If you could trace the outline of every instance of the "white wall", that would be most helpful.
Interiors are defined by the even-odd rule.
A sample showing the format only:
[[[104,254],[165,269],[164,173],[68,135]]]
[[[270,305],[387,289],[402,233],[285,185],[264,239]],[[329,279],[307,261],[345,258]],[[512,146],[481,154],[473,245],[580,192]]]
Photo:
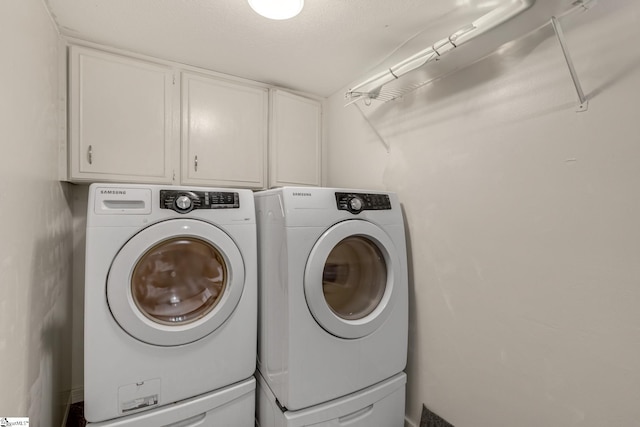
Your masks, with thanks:
[[[73,343],[72,350],[72,403],[84,401],[84,299],[86,232],[88,193],[88,185],[74,185],[73,190],[72,214],[73,218],[73,269],[72,273],[73,289],[73,326],[72,337]]]
[[[410,241],[411,261],[410,345],[407,414],[410,422],[418,424],[422,403],[457,427],[628,426],[640,424],[640,119],[638,104],[640,89],[640,3],[635,0],[612,0],[600,3],[590,11],[565,18],[563,24],[580,79],[590,99],[588,112],[576,113],[577,97],[553,30],[549,25],[471,66],[406,96],[403,102],[362,108],[391,148],[388,154],[354,106],[343,108],[343,91],[331,97],[329,111],[328,185],[387,189],[398,192],[405,209]]]
[[[0,234],[0,410],[0,416],[30,416],[31,426],[60,426],[71,380],[70,336],[71,328],[71,233],[70,186],[58,182],[58,148],[63,132],[59,112],[62,107],[59,89],[58,34],[41,0],[5,0],[0,3],[0,49],[2,53],[0,111]]]

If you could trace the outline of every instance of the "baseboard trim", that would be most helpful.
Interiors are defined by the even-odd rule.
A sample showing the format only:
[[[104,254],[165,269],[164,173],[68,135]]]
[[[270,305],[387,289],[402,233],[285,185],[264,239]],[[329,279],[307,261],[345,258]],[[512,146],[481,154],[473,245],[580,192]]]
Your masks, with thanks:
[[[406,427],[419,427],[407,418],[405,416],[404,425]]]
[[[71,400],[71,404],[72,404],[84,401],[84,389],[85,388],[81,387],[80,388],[72,389],[70,395]]]

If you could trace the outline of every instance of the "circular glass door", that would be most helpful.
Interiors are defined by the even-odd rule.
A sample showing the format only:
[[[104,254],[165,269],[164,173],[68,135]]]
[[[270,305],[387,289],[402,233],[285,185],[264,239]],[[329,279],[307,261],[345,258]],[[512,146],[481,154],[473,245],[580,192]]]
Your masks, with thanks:
[[[133,270],[131,282],[132,297],[138,309],[150,320],[169,325],[187,324],[198,320],[213,310],[224,293],[227,283],[227,266],[223,256],[217,248],[210,243],[199,238],[189,237],[176,237],[157,244],[144,253]]]
[[[381,325],[391,312],[395,301],[394,283],[399,283],[400,277],[399,260],[392,241],[382,229],[368,222],[360,220],[349,220],[335,225],[325,232],[316,243],[307,261],[304,287],[307,304],[313,316],[320,325],[331,334],[344,338],[360,338],[373,332]]]
[[[201,339],[222,325],[235,309],[243,292],[244,282],[244,264],[238,248],[228,235],[216,227],[203,221],[188,219],[163,221],[144,229],[127,242],[115,257],[107,279],[107,301],[114,318],[121,328],[136,339],[147,343],[166,346],[181,345]]]
[[[385,258],[375,242],[363,236],[351,236],[342,240],[331,250],[324,265],[322,280],[322,288],[324,297],[329,307],[335,315],[346,320],[357,320],[368,316],[379,304],[384,294],[387,283],[387,272]]]

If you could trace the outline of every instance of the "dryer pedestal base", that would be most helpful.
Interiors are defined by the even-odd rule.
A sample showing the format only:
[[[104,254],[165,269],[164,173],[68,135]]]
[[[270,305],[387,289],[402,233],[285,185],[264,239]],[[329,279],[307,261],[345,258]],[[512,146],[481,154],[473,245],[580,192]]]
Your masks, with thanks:
[[[257,401],[257,427],[337,427],[347,424],[351,427],[404,427],[405,393],[406,376],[403,372],[388,379],[358,392],[311,407],[296,411],[282,411],[276,402],[276,398],[258,371],[256,375],[258,380]]]

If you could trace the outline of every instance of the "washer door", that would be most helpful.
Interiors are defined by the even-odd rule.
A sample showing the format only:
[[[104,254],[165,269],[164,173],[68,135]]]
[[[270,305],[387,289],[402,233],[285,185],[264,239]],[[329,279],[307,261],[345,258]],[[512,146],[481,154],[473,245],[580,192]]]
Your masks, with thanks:
[[[363,337],[375,331],[390,315],[396,299],[394,285],[400,283],[401,273],[399,258],[394,245],[390,238],[380,227],[362,220],[349,220],[337,224],[326,231],[315,244],[307,261],[305,272],[304,287],[307,304],[314,318],[326,331],[338,337],[350,339]]]
[[[206,222],[189,219],[176,219],[155,224],[140,231],[123,246],[114,259],[107,278],[107,300],[113,316],[120,327],[133,337],[146,343],[163,346],[176,346],[196,341],[208,335],[222,325],[235,309],[243,292],[245,271],[242,257],[237,246],[225,232]]]

